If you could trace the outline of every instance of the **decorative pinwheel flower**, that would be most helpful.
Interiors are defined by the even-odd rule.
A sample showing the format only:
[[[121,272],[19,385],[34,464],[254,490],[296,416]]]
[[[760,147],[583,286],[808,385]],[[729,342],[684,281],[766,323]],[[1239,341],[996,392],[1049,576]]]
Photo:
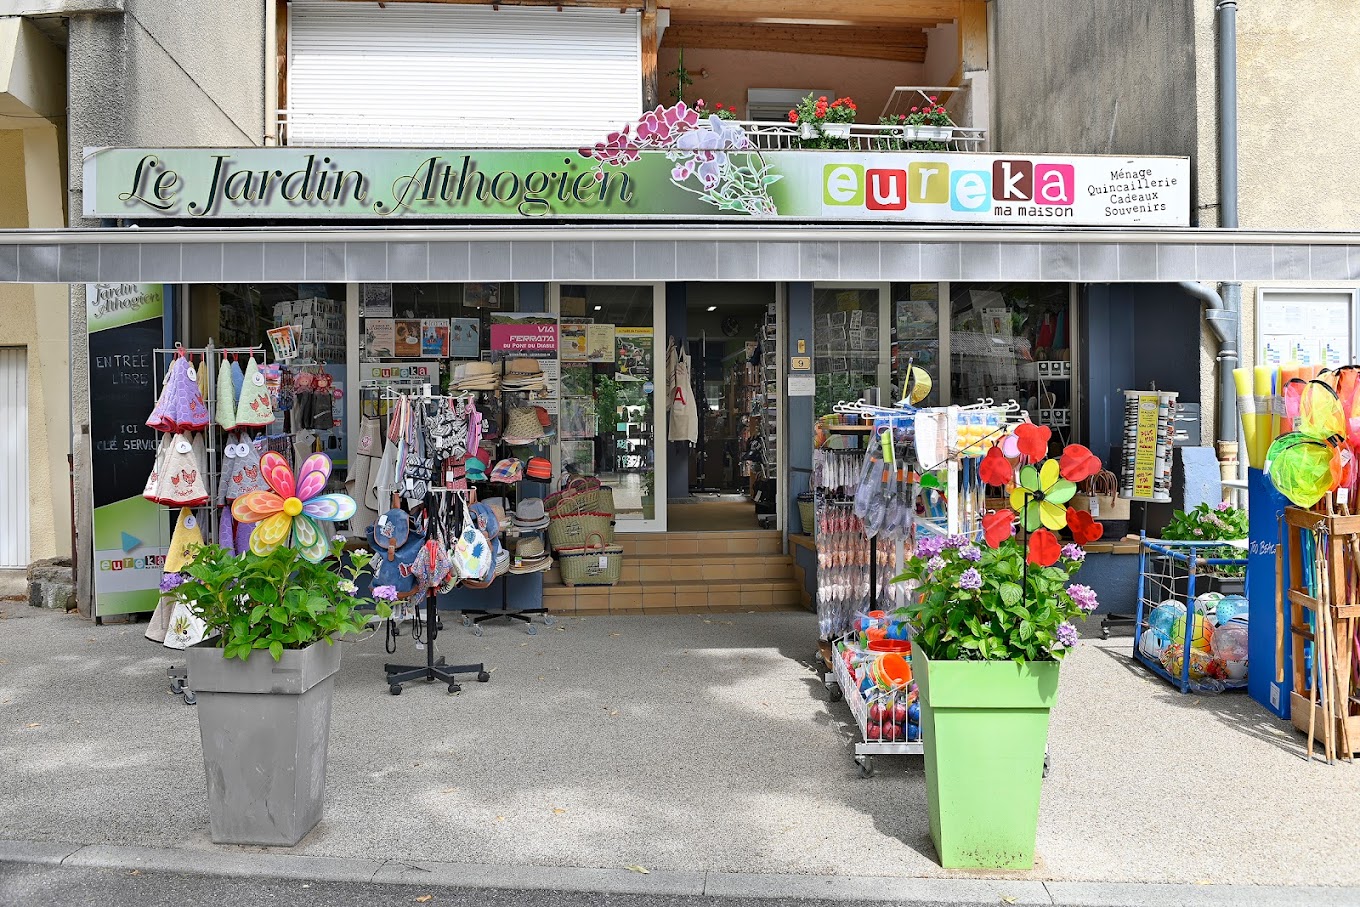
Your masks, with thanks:
[[[1066,503],[1072,499],[1076,492],[1076,484],[1060,476],[1060,462],[1050,459],[1037,468],[1032,465],[1023,466],[1018,473],[1019,485],[1011,492],[1010,499],[1011,505],[1018,514],[1026,531],[1032,532],[1044,526],[1054,531],[1066,526]]]
[[[288,541],[308,560],[318,563],[324,559],[329,549],[326,537],[317,521],[343,521],[353,516],[357,509],[354,499],[345,494],[321,494],[331,473],[332,463],[325,453],[314,453],[301,466],[297,482],[286,460],[278,452],[270,451],[261,457],[260,468],[271,491],[250,492],[237,498],[232,507],[232,515],[238,522],[256,524],[250,536],[250,551],[259,556],[267,555]]]

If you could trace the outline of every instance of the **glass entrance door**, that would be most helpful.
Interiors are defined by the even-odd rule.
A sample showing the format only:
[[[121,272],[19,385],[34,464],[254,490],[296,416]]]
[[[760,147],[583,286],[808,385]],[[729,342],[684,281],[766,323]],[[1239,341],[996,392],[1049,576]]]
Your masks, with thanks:
[[[664,325],[664,288],[658,284],[557,285],[556,305],[560,321],[561,397],[559,471],[572,475],[594,476],[613,490],[618,532],[665,531],[666,474],[664,337],[658,337],[660,325]]]

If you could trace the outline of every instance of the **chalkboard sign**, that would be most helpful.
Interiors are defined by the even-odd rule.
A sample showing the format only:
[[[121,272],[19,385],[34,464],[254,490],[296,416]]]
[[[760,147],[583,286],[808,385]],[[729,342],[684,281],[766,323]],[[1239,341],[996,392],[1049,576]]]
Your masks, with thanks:
[[[94,555],[93,563],[94,609],[95,616],[140,612],[155,609],[168,538],[167,511],[141,497],[154,463],[159,435],[145,424],[159,392],[161,379],[154,350],[164,345],[163,328],[164,291],[160,285],[96,284],[87,289],[88,360],[90,395],[90,441]]]
[[[89,338],[90,430],[94,475],[94,506],[98,507],[142,494],[147,477],[154,465],[158,434],[145,423],[155,403],[160,379],[155,373],[155,349],[163,345],[160,318],[92,333]]]

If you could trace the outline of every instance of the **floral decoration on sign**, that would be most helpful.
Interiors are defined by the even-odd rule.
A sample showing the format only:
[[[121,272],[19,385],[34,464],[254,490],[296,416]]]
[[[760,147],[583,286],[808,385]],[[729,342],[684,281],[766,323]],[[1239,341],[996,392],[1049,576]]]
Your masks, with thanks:
[[[731,119],[735,114],[709,113],[701,100],[692,109],[682,101],[669,108],[659,107],[645,114],[638,122],[611,133],[593,147],[580,149],[581,156],[595,160],[595,180],[603,180],[606,167],[623,168],[638,160],[643,150],[664,151],[672,165],[671,182],[721,211],[767,216],[778,213],[769,188],[783,177],[773,173],[742,127]]]

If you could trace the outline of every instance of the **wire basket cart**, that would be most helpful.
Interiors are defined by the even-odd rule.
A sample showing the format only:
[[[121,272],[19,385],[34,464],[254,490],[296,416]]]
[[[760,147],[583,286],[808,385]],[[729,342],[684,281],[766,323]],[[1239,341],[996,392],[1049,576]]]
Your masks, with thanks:
[[[871,777],[874,771],[873,760],[874,755],[920,755],[925,752],[919,735],[916,740],[872,741],[867,738],[869,702],[852,676],[847,661],[836,652],[833,657],[833,672],[826,682],[831,699],[844,698],[858,726],[859,738],[854,747],[854,759],[864,777]],[[898,701],[907,703],[907,695],[905,689],[897,696],[891,693],[883,694],[882,701],[890,708]]]
[[[1140,538],[1137,614],[1135,618],[1132,657],[1184,693],[1247,688],[1246,676],[1214,675],[1221,672],[1206,649],[1194,645],[1212,637],[1212,624],[1206,610],[1195,601],[1199,595],[1210,592],[1222,568],[1241,568],[1245,574],[1247,559],[1244,547],[1241,557],[1209,556],[1220,554],[1225,546],[1240,548],[1239,543],[1224,541],[1179,541],[1148,539],[1144,533]],[[1159,632],[1152,628],[1148,618],[1158,605],[1174,603],[1184,607],[1164,648],[1159,645]]]

